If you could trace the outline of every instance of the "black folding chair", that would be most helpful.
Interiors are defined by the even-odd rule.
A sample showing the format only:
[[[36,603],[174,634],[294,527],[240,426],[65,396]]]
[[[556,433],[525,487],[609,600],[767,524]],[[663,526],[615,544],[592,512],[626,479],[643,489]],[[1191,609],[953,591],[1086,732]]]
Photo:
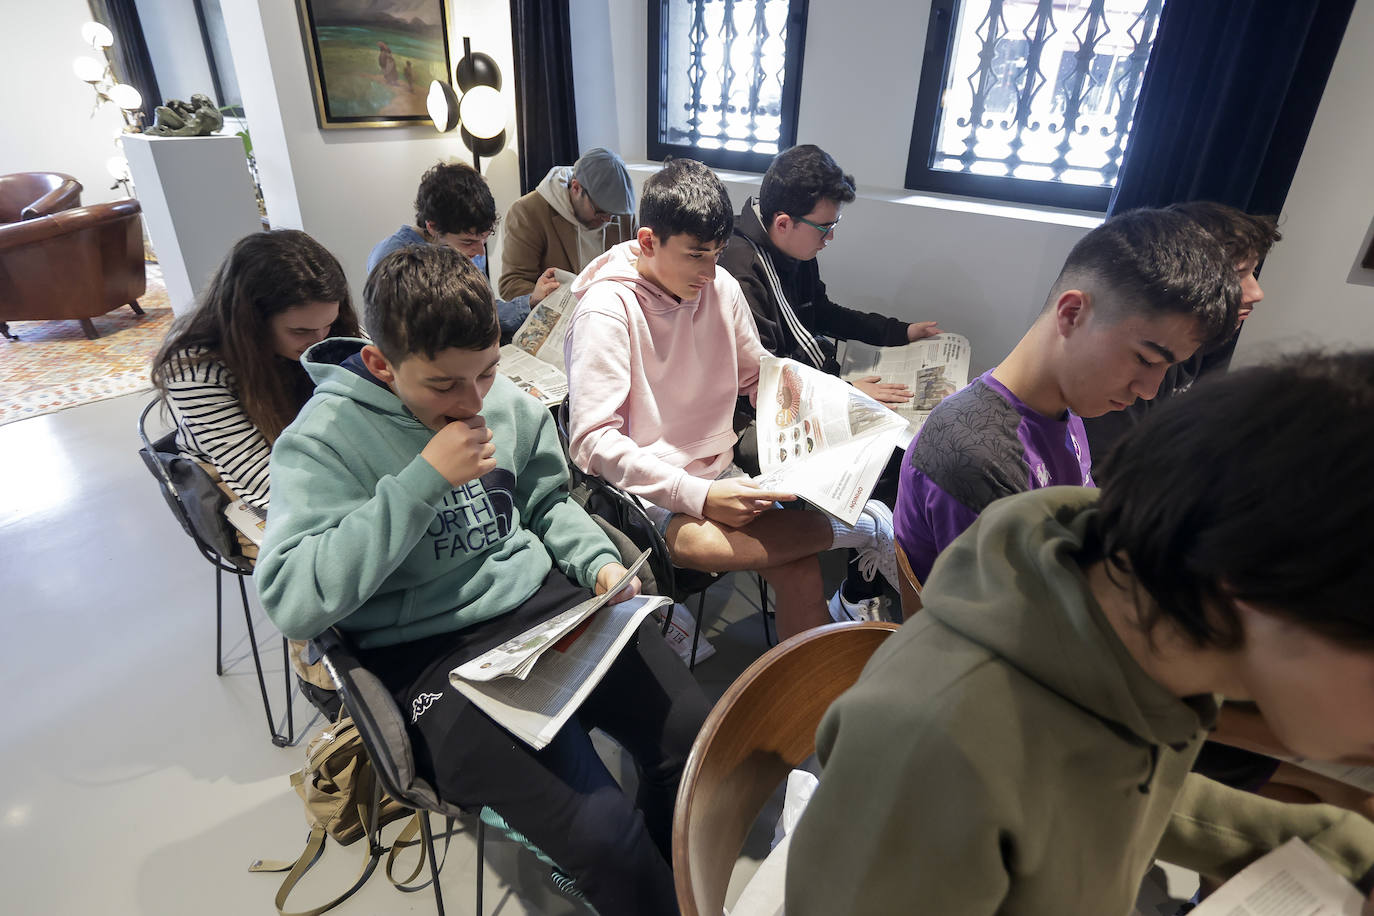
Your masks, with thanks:
[[[142,445],[138,453],[158,484],[165,501],[183,529],[192,539],[201,555],[215,568],[216,618],[216,675],[223,676],[223,575],[228,574],[237,578],[251,651],[272,743],[281,748],[294,741],[291,672],[286,639],[282,638],[286,713],[286,734],[278,732],[272,712],[250,609],[245,579],[252,575],[253,563],[239,554],[231,527],[222,512],[229,499],[197,463],[179,454],[175,441],[175,430],[151,441],[146,428],[148,416],[161,401],[155,397],[141,412],[138,422],[138,434]]]

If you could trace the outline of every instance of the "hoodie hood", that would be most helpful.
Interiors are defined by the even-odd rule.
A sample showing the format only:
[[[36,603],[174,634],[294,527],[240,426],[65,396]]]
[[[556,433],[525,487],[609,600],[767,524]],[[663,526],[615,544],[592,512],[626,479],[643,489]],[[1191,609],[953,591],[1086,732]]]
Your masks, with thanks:
[[[957,540],[938,558],[923,594],[927,612],[962,636],[992,652],[1018,671],[1140,743],[1180,748],[1216,722],[1216,699],[1210,696],[1179,699],[1150,677],[1127,651],[1091,593],[1077,560],[1097,511],[1097,490],[1072,487],[1050,487],[1002,500],[987,508],[965,535]]]
[[[342,396],[359,403],[376,412],[393,416],[398,423],[407,427],[426,429],[388,386],[371,376],[355,357],[371,342],[358,338],[328,338],[312,346],[303,354],[301,361],[316,386],[316,393]]]
[[[579,263],[588,263],[606,250],[606,231],[608,223],[596,229],[587,229],[581,224],[573,210],[569,187],[573,170],[572,166],[554,166],[536,187],[536,191],[558,215],[573,226],[576,231]]]
[[[605,282],[613,282],[629,288],[637,298],[641,307],[650,312],[664,313],[684,309],[696,309],[701,297],[680,301],[643,276],[638,270],[637,263],[641,252],[637,241],[632,240],[612,247],[589,264],[573,282],[572,293],[579,301],[594,284]]]

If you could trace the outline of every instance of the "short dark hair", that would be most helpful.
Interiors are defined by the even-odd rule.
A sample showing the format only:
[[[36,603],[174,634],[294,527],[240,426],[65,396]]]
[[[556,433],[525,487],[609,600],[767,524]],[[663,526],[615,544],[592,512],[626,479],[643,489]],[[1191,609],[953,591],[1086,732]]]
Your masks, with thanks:
[[[1077,288],[1096,294],[1095,303],[1110,321],[1134,314],[1157,316],[1179,314],[1194,317],[1204,351],[1225,339],[1235,330],[1242,296],[1233,265],[1221,245],[1194,220],[1177,212],[1160,209],[1136,209],[1113,217],[1084,236],[1070,251],[1046,306],[1050,307],[1065,290]]]
[[[1163,404],[1121,439],[1097,474],[1101,490],[1096,557],[1133,577],[1149,598],[1141,602],[1141,623],[1147,630],[1163,619],[1176,623],[1198,646],[1237,648],[1244,636],[1231,598],[1243,600],[1332,638],[1374,647],[1374,614],[1368,606],[1374,590],[1374,523],[1374,349],[1330,355],[1312,352],[1202,382],[1190,393]]]
[[[801,217],[811,212],[820,200],[829,199],[841,204],[852,202],[856,196],[856,184],[852,175],[844,173],[831,156],[814,144],[804,144],[789,148],[776,156],[763,177],[758,198],[760,212],[767,223],[778,213],[785,213],[793,217]]]
[[[473,167],[463,163],[439,163],[425,172],[421,179],[415,202],[416,225],[423,230],[428,222],[433,222],[441,233],[456,233],[470,231],[485,233],[495,226],[498,216],[493,196],[485,180]]]
[[[482,350],[497,342],[500,334],[494,298],[486,278],[466,256],[446,246],[414,245],[395,250],[376,265],[365,283],[363,317],[368,336],[394,366],[417,352],[432,360],[439,352],[452,348]]]
[[[1262,260],[1276,242],[1282,239],[1275,216],[1250,214],[1229,205],[1211,201],[1192,201],[1170,205],[1167,209],[1184,214],[1198,223],[1220,243],[1233,263],[1248,260],[1251,256]]]
[[[676,234],[686,234],[704,243],[728,241],[732,233],[734,217],[732,205],[724,185],[710,168],[698,161],[684,158],[674,158],[667,161],[662,169],[647,179],[642,190],[640,204],[640,221],[663,242]]]

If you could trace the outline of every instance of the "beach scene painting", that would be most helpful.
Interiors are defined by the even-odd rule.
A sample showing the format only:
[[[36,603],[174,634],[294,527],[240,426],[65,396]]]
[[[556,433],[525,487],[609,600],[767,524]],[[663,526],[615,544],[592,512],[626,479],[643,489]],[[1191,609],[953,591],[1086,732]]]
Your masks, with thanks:
[[[425,99],[432,80],[448,81],[450,68],[446,11],[442,0],[299,0],[306,49],[311,65],[314,95],[321,128],[387,127],[429,122]]]

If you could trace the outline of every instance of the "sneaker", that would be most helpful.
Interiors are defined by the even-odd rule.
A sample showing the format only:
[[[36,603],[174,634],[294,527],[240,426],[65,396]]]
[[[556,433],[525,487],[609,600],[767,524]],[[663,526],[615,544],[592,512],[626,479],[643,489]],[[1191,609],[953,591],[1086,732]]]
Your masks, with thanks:
[[[879,621],[886,620],[885,607],[887,602],[881,597],[874,597],[852,602],[844,598],[842,585],[831,597],[828,603],[829,612],[833,620],[840,622],[859,620],[864,621]]]
[[[891,588],[900,595],[901,581],[896,559],[892,512],[878,500],[869,500],[860,512],[872,519],[875,527],[874,542],[871,546],[858,549],[857,566],[865,581],[872,581],[880,571]]]

